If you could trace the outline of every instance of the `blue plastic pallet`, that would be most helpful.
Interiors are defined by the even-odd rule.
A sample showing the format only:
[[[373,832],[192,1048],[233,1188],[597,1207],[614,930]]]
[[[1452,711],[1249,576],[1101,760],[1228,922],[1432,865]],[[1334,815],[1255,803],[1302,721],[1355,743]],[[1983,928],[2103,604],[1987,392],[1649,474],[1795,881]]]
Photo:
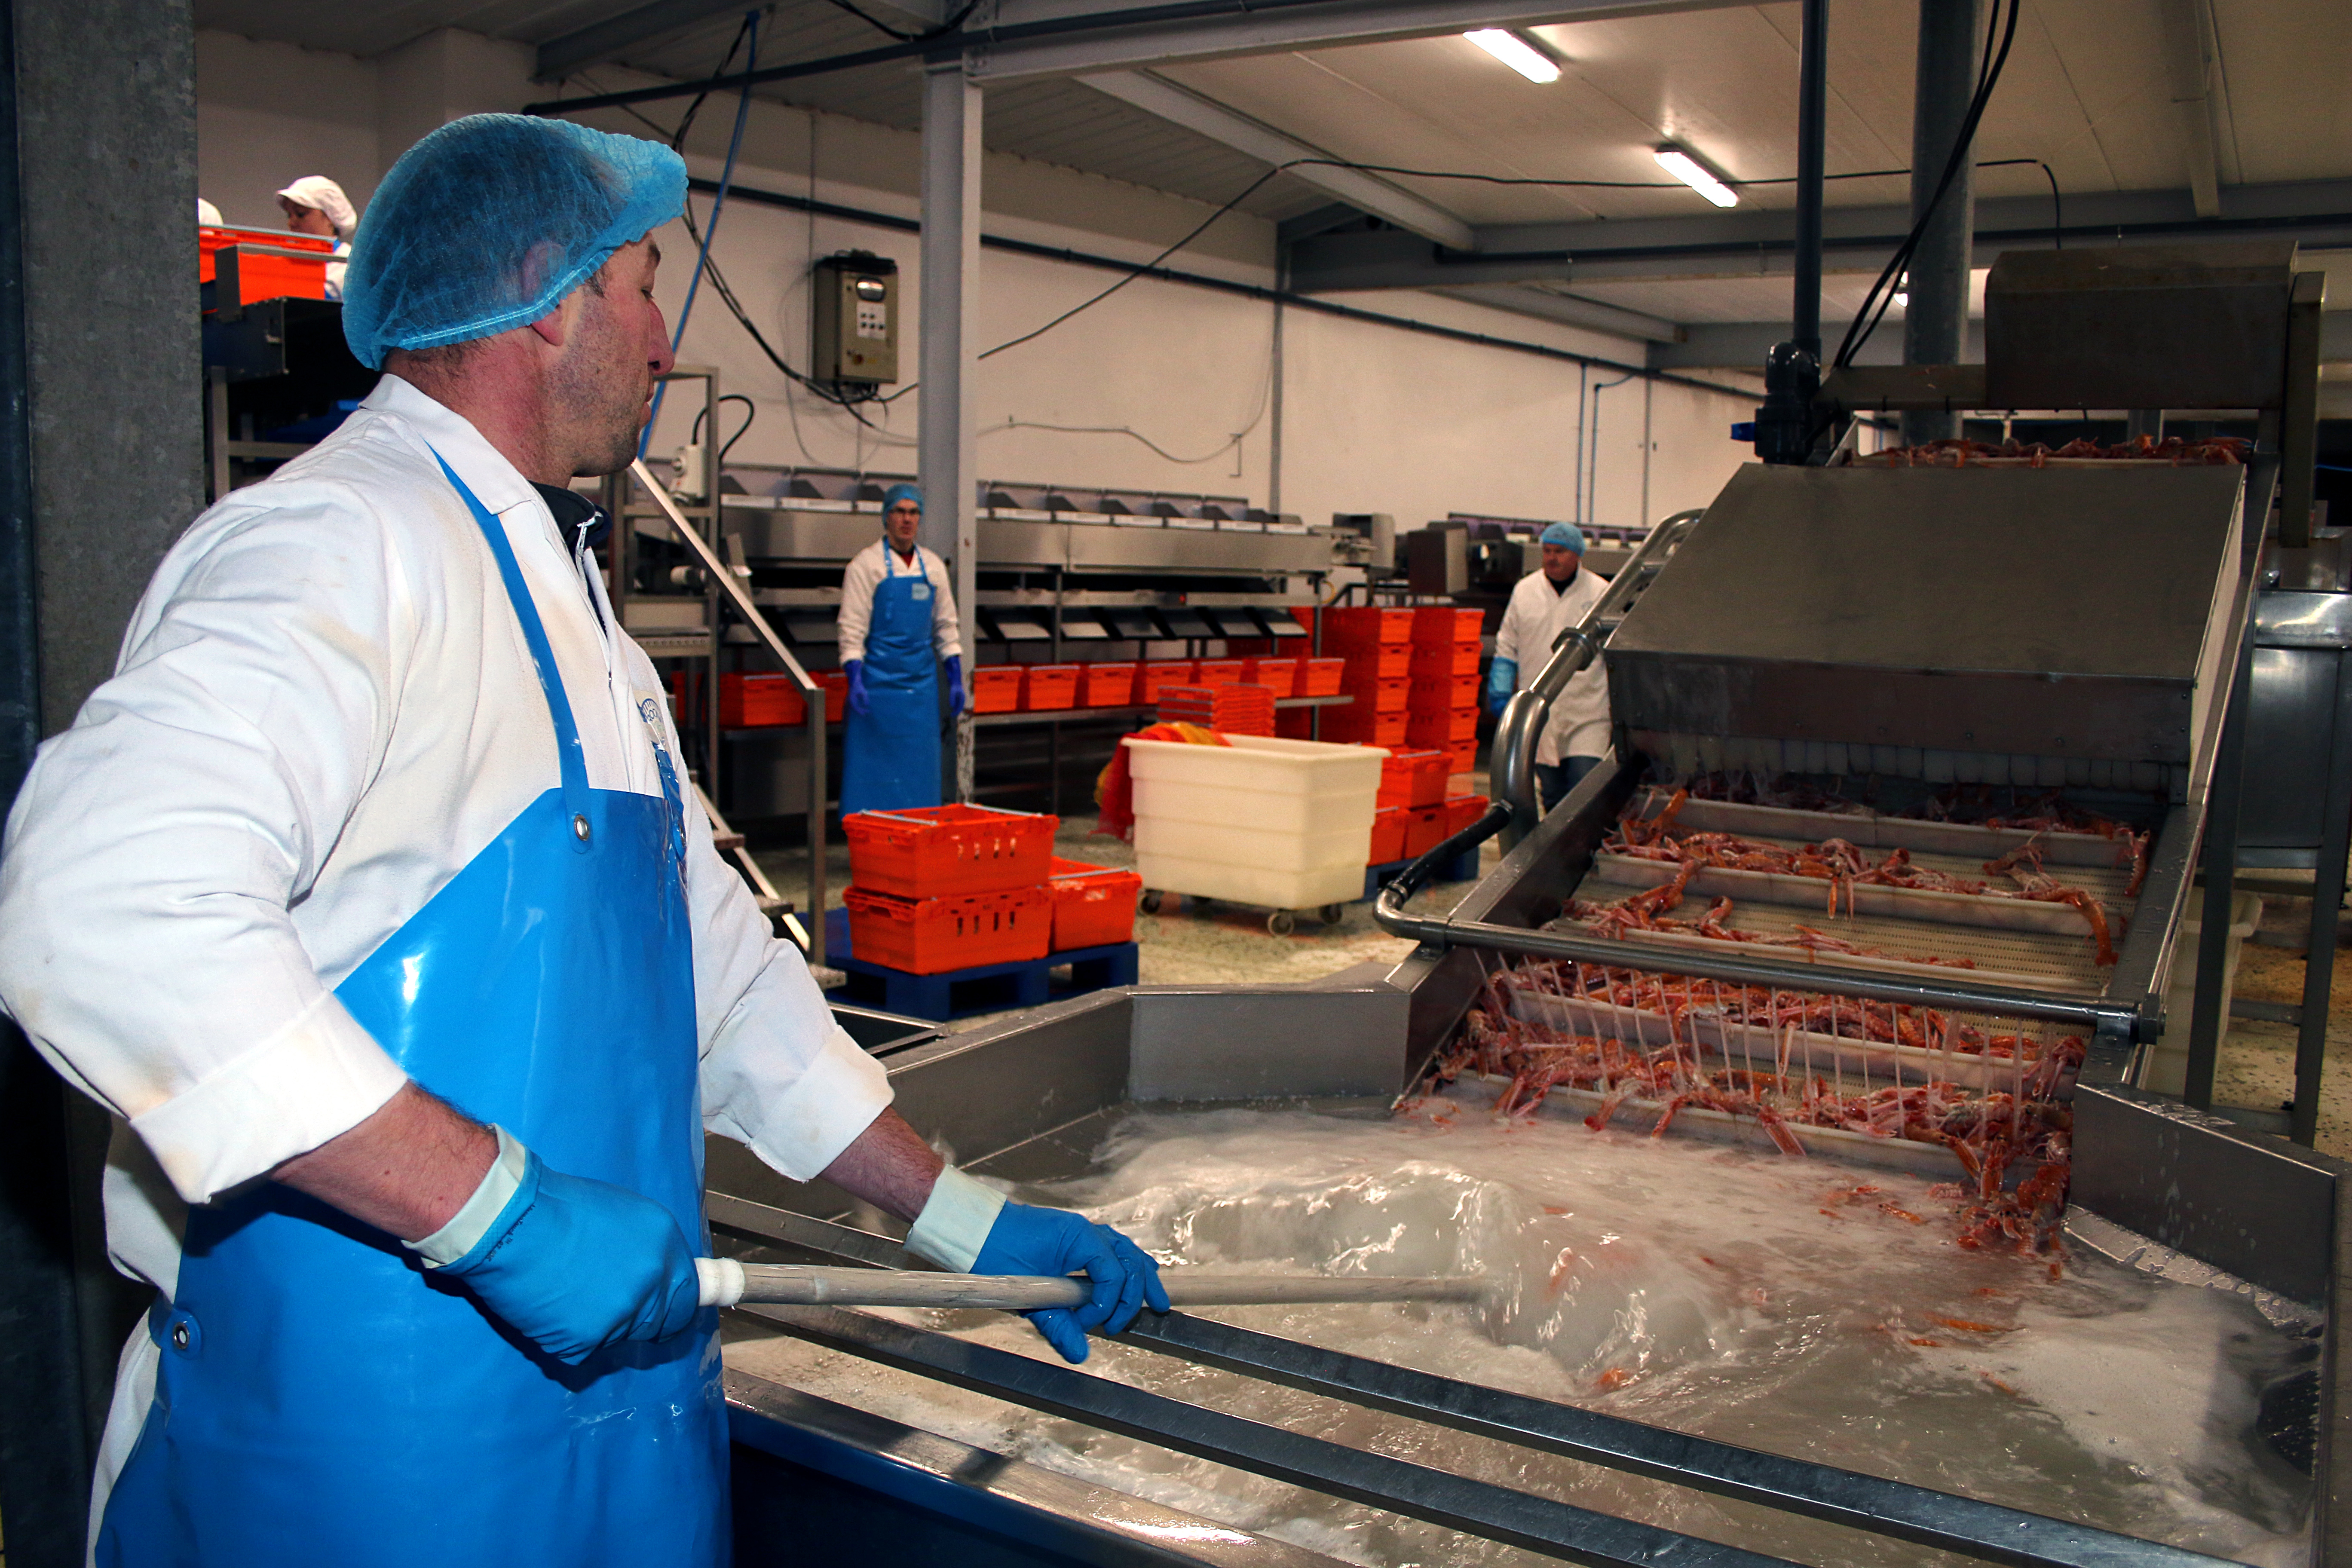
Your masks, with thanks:
[[[1474,845],[1457,853],[1452,859],[1439,862],[1434,870],[1433,880],[1446,882],[1475,880],[1478,878],[1478,847]],[[1367,868],[1363,898],[1369,900],[1376,898],[1385,885],[1412,863],[1412,857],[1404,859]]]
[[[1138,946],[1132,942],[1052,953],[1042,959],[985,965],[930,974],[914,974],[854,957],[846,910],[831,910],[826,916],[827,963],[849,975],[847,985],[835,991],[854,1001],[878,1005],[887,1012],[940,1022],[978,1013],[1039,1005],[1055,999],[1112,986],[1134,984],[1138,979]],[[1064,965],[1071,969],[1070,983],[1055,984],[1050,972]]]

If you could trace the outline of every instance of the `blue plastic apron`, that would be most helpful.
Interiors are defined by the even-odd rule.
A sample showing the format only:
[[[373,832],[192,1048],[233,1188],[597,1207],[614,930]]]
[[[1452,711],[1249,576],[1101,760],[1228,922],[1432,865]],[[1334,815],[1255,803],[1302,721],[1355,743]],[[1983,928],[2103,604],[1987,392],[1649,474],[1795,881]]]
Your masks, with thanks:
[[[713,1568],[728,1557],[725,1420],[714,1311],[667,1342],[619,1345],[574,1369],[541,1357],[384,1235],[282,1185],[266,1182],[190,1214],[175,1294],[149,1314],[160,1357],[154,1402],[106,1509],[96,1560],[124,1568],[415,1568],[415,1564]],[[625,1185],[667,1205],[689,1238],[703,1240],[700,1114],[680,790],[648,702],[665,797],[589,788],[578,733],[546,636],[500,524],[444,464],[490,546],[534,660],[553,722],[562,776],[336,989],[345,1006],[418,1082],[477,1118],[504,1125],[555,1170]]]
[[[864,681],[870,711],[846,717],[841,813],[940,805],[940,720],[933,632],[935,607],[933,590],[918,557],[914,571],[903,574],[896,571],[895,551],[884,542],[886,574],[875,588],[866,649]]]

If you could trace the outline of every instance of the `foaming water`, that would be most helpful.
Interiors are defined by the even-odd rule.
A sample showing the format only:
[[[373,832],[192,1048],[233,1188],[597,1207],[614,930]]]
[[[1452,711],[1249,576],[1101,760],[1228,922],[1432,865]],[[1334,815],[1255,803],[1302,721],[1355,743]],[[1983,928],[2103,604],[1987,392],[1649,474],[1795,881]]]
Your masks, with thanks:
[[[1169,1263],[1261,1272],[1486,1275],[1500,1287],[1485,1308],[1405,1305],[1203,1310],[1203,1315],[1421,1370],[2263,1563],[2301,1562],[2310,1486],[2253,1431],[2259,1389],[2310,1355],[2308,1341],[2273,1328],[2242,1298],[2165,1282],[2076,1255],[2053,1279],[2048,1259],[1963,1250],[1925,1179],[1543,1120],[1498,1126],[1476,1105],[1435,1119],[1369,1121],[1297,1112],[1133,1114],[1108,1138],[1088,1177],[1026,1194],[1086,1208]],[[1937,1554],[1443,1431],[1098,1341],[1092,1371],[1346,1444],[1814,1563],[1932,1563]],[[1537,1562],[1537,1558],[933,1385],[886,1392],[900,1419],[1367,1565]],[[1024,1353],[1049,1353],[1017,1320],[968,1313],[909,1315]],[[780,1351],[802,1387],[850,1377],[859,1404],[876,1406],[873,1375],[802,1349]]]

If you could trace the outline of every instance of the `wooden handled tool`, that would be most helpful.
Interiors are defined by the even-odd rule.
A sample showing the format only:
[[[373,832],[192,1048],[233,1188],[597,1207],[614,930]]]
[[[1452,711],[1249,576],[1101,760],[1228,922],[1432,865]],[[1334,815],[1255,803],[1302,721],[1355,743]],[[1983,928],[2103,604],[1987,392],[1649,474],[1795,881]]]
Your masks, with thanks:
[[[731,1259],[700,1259],[704,1305],[751,1303],[1013,1310],[1081,1306],[1091,1299],[1091,1286],[1082,1278],[961,1275],[849,1268],[743,1264]],[[1486,1294],[1486,1280],[1477,1277],[1328,1277],[1216,1274],[1169,1268],[1160,1276],[1173,1306],[1478,1300]]]

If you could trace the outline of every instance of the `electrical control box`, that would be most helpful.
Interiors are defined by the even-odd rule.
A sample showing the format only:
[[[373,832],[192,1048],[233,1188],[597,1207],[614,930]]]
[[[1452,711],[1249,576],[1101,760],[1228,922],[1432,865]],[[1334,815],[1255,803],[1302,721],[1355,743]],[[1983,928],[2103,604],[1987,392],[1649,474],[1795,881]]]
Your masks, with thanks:
[[[812,290],[814,304],[812,378],[822,383],[883,384],[898,382],[898,279],[896,261],[862,251],[848,251],[820,259],[814,267]]]

